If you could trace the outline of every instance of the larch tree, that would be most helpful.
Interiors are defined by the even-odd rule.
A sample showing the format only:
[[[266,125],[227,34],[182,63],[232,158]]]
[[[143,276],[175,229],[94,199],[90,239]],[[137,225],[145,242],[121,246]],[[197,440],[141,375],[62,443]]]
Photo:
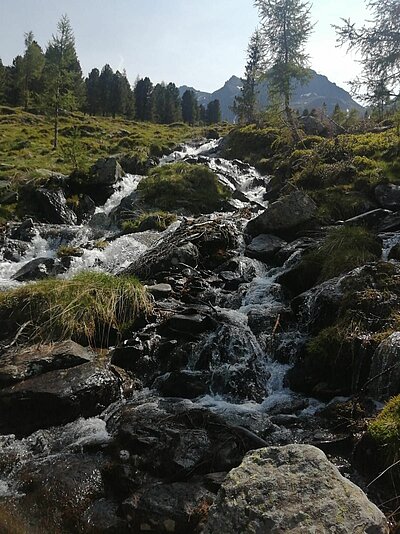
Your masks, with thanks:
[[[306,52],[306,45],[313,28],[311,20],[311,3],[303,0],[255,0],[254,5],[258,8],[260,20],[260,30],[264,45],[263,68],[268,80],[271,99],[280,98],[283,104],[287,119],[294,132],[296,132],[295,124],[290,105],[290,101],[294,83],[306,81],[309,76],[309,57]]]
[[[241,90],[240,95],[235,97],[232,110],[238,119],[239,123],[252,123],[256,121],[257,103],[257,97],[258,93],[257,86],[262,70],[262,64],[264,56],[263,41],[260,31],[256,29],[250,40],[247,52],[247,62],[245,70],[245,76]]]
[[[369,104],[382,106],[382,99],[386,97],[388,93],[397,98],[400,94],[400,0],[367,0],[366,5],[372,16],[371,20],[359,28],[349,19],[342,19],[342,26],[334,26],[337,33],[338,44],[359,53],[363,73],[353,81],[353,90]]]
[[[63,15],[57,25],[57,34],[52,36],[52,38],[48,45],[45,55],[45,63],[43,71],[44,95],[44,105],[54,117],[54,126],[53,149],[57,148],[58,144],[58,129],[60,112],[63,110],[73,110],[77,109],[83,98],[83,92],[84,88],[81,69],[75,48],[75,41],[74,36],[70,22],[67,16]]]

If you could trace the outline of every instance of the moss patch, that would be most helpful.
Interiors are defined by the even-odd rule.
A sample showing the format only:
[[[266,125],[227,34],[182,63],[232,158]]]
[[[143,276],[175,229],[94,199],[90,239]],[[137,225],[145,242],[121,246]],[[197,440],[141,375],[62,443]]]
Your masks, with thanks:
[[[140,182],[138,189],[145,203],[150,206],[162,209],[184,209],[191,213],[208,213],[219,209],[224,201],[230,197],[230,191],[218,181],[217,175],[204,165],[193,165],[185,163],[177,163],[156,168],[150,171],[149,176]]]

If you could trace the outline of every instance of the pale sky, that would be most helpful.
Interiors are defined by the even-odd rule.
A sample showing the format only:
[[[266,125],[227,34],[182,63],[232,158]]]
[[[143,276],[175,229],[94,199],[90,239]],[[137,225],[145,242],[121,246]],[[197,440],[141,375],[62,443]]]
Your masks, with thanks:
[[[153,82],[172,81],[178,85],[189,85],[197,89],[211,92],[219,88],[233,75],[242,76],[244,71],[247,43],[258,22],[258,14],[251,0],[0,0],[0,57],[4,64],[10,64],[15,56],[24,52],[24,32],[32,30],[37,41],[44,48],[55,31],[57,22],[65,12],[69,17],[74,31],[78,55],[85,74],[94,67],[100,68],[108,62],[114,70],[125,68],[132,84],[138,75],[150,77]],[[365,0],[314,0],[312,9],[313,19],[317,24],[308,46],[312,68],[340,86],[348,88],[346,82],[354,77],[358,70],[358,64],[344,50],[335,48],[335,33],[330,25],[339,23],[341,17],[350,18],[361,24],[368,16],[365,6]]]

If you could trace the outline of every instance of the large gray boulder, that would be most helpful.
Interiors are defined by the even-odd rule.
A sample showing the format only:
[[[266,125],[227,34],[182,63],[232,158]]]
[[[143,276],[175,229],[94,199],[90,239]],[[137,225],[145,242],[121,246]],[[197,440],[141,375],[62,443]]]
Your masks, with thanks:
[[[102,158],[96,161],[96,162],[91,169],[92,183],[102,185],[114,185],[117,181],[123,177],[125,173],[116,158],[111,157],[109,158]]]
[[[53,224],[60,224],[73,225],[77,223],[77,215],[68,207],[65,195],[63,189],[57,189],[53,190],[42,187],[35,189],[30,186],[21,189],[21,199],[25,207],[27,213],[35,217],[37,221]]]
[[[0,362],[0,387],[6,387],[26,379],[51,371],[59,369],[66,369],[92,361],[94,354],[92,352],[73,341],[68,341],[58,342],[51,344],[39,344],[31,346],[15,348],[10,349],[1,355]]]
[[[25,436],[39,429],[67,423],[81,417],[89,417],[97,414],[120,397],[120,382],[117,376],[111,370],[92,363],[86,363],[68,369],[56,370],[32,377],[0,391],[0,433],[21,436]]]
[[[214,504],[210,509],[209,517],[203,534],[221,534],[244,533],[255,534],[302,533],[317,534],[321,533],[340,534],[387,534],[389,530],[385,516],[375,505],[371,503],[361,489],[341,475],[335,466],[329,462],[322,451],[310,445],[290,445],[282,447],[268,447],[247,454],[240,466],[229,473],[220,490]]]
[[[380,400],[384,400],[399,393],[400,389],[400,332],[394,332],[378,346],[373,356],[370,371],[368,387],[368,392],[372,397]]]
[[[290,237],[301,231],[306,226],[313,221],[317,208],[315,202],[307,195],[300,191],[294,191],[273,203],[263,212],[249,222],[246,229],[249,234],[255,236],[261,234],[273,234],[285,238]]]

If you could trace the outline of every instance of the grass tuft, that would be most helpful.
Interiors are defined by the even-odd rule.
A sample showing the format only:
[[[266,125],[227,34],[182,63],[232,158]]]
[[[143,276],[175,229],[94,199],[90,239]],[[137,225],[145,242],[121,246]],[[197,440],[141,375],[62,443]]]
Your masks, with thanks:
[[[82,272],[70,280],[48,279],[0,293],[0,316],[6,329],[17,329],[19,325],[28,323],[31,338],[38,341],[51,341],[71,339],[94,346],[108,346],[111,336],[119,336],[139,317],[151,311],[151,304],[145,289],[135,277],[117,277],[106,273],[90,272]]]

